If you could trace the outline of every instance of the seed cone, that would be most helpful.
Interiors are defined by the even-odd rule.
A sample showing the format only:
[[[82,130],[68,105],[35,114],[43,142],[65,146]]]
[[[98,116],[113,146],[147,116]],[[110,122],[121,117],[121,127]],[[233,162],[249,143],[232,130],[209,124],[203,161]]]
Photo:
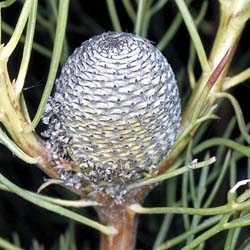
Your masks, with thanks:
[[[83,43],[68,59],[62,70],[60,77],[56,80],[54,96],[50,98],[46,108],[43,120],[48,126],[43,135],[47,137],[46,146],[51,151],[62,180],[67,184],[83,190],[88,186],[90,196],[96,193],[106,194],[114,198],[118,203],[126,193],[126,185],[143,177],[145,173],[151,173],[163,158],[167,156],[172,146],[180,124],[180,105],[179,94],[174,75],[170,66],[165,58],[148,40],[132,34],[121,32],[108,32],[94,37]],[[74,169],[61,167],[62,163],[62,159],[69,161],[75,161],[78,167]]]

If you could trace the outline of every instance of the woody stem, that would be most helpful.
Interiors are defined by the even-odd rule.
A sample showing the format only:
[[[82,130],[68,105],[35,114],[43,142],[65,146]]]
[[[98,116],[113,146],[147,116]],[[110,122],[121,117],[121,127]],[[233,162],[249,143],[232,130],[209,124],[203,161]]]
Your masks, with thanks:
[[[137,226],[137,216],[132,212],[127,210],[125,206],[119,205],[119,206],[115,205],[111,207],[98,208],[98,212],[99,218],[101,222],[107,225],[112,225],[117,229],[118,233],[113,236],[109,236],[101,234],[100,246],[100,250],[133,250],[135,246]]]

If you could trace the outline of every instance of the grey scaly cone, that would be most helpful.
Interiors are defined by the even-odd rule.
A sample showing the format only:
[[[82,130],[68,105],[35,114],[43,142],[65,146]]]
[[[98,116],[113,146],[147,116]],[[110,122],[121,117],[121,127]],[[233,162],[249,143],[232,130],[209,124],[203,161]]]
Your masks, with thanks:
[[[66,185],[86,191],[88,186],[89,197],[99,194],[107,195],[114,199],[116,203],[121,203],[126,195],[126,186],[156,169],[160,161],[166,157],[170,151],[176,137],[180,123],[180,116],[181,112],[179,94],[174,74],[166,59],[159,50],[154,47],[149,40],[140,37],[129,33],[121,32],[108,32],[91,38],[83,43],[68,59],[62,69],[61,76],[56,80],[54,96],[49,99],[43,118],[43,122],[48,125],[42,136],[47,137],[46,146],[52,153],[53,160],[58,170],[61,179]],[[70,168],[60,167],[62,159],[76,162],[77,168]]]

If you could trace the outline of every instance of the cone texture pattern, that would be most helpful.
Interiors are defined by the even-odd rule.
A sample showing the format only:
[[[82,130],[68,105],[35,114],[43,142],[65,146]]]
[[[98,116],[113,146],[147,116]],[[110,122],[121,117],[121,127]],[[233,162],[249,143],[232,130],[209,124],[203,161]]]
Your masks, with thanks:
[[[149,173],[156,168],[160,161],[167,156],[170,151],[178,131],[180,120],[180,105],[179,94],[174,74],[165,57],[146,39],[124,32],[107,32],[92,38],[82,44],[68,59],[62,70],[61,75],[56,81],[54,96],[48,102],[43,119],[44,123],[49,125],[43,134],[47,139],[46,146],[52,153],[53,160],[59,166],[63,159],[76,162],[77,167],[68,169],[64,167],[58,168],[61,178],[66,184],[81,188],[90,187],[90,193],[101,192],[107,193],[113,197],[119,197],[125,191],[124,187],[129,183],[143,177],[145,173]]]

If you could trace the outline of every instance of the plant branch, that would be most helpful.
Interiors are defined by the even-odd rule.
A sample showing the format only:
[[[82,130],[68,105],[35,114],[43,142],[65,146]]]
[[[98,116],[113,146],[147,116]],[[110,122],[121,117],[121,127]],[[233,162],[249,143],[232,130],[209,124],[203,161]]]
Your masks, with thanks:
[[[112,236],[108,235],[101,234],[100,250],[133,250],[135,245],[137,226],[137,218],[132,211],[127,210],[125,203],[124,205],[114,205],[110,207],[97,207],[97,211],[99,216],[100,221],[104,224],[113,226],[117,230],[117,234]]]
[[[5,127],[14,142],[11,141],[5,134],[1,133],[1,138],[2,142],[6,145],[18,156],[22,159],[29,163],[34,163],[33,158],[43,171],[53,178],[57,178],[58,174],[51,164],[50,159],[50,155],[33,132],[25,133],[24,129],[28,124],[22,113],[19,100],[16,97],[8,76],[7,72],[6,66],[0,64],[0,69],[4,69],[4,71],[0,73],[0,79],[2,83],[0,85],[1,98],[0,99],[0,114],[2,111],[2,115],[0,121]]]

